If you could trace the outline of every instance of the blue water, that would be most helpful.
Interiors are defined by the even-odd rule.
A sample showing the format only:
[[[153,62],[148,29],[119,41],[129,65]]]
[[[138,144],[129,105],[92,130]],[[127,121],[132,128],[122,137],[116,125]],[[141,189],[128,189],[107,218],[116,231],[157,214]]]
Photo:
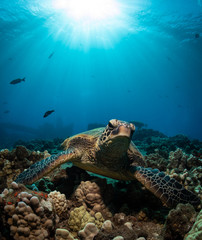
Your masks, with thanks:
[[[192,138],[202,139],[202,5],[200,0],[172,0],[168,1],[158,0],[134,0],[114,1],[119,3],[120,10],[115,19],[111,18],[105,22],[91,23],[75,22],[65,15],[63,10],[53,8],[51,0],[40,1],[36,0],[0,0],[0,7],[0,136],[0,142],[8,143],[19,138],[28,139],[38,137],[63,137],[86,130],[89,123],[107,123],[109,119],[114,118],[130,121],[131,120],[144,122],[151,128],[158,130],[169,136],[184,134]],[[9,84],[12,80],[25,77],[25,82],[13,85]],[[56,111],[46,118],[42,118],[45,112],[52,109]]]

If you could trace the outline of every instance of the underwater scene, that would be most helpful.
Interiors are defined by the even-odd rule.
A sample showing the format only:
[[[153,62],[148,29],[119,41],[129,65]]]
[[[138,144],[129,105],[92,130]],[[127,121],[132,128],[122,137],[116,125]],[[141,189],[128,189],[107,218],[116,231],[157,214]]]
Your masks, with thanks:
[[[0,7],[0,240],[202,240],[202,212],[201,208],[202,188],[202,0],[54,0],[0,0]]]

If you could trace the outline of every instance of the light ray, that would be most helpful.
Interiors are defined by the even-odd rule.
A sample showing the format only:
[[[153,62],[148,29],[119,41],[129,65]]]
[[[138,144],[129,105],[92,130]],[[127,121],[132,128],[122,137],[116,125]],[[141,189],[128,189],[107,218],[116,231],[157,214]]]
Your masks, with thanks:
[[[127,4],[122,1],[116,0],[52,0],[52,7],[55,12],[55,21],[57,26],[54,27],[54,31],[58,31],[56,35],[58,38],[62,33],[64,39],[73,47],[81,47],[88,48],[91,46],[98,46],[111,47],[115,41],[119,38],[124,34],[128,34],[132,30],[131,23],[130,13],[133,8],[133,6]],[[64,36],[66,31],[66,37]]]

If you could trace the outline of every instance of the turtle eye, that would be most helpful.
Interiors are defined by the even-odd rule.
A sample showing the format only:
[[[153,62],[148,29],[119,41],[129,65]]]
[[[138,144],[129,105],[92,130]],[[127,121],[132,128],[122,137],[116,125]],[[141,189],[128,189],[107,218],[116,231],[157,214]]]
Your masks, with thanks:
[[[108,127],[111,129],[115,128],[114,127],[110,121],[108,124]]]

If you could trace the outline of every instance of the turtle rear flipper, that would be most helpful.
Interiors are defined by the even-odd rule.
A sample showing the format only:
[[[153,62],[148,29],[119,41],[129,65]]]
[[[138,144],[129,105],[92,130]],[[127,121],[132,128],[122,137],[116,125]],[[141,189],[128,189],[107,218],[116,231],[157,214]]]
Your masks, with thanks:
[[[200,199],[195,194],[190,191],[186,189],[178,182],[173,178],[171,178],[167,175],[165,173],[161,172],[157,169],[146,168],[137,166],[139,167],[132,167],[131,171],[132,171],[136,179],[139,181],[150,191],[157,197],[161,200],[164,205],[168,207],[173,207],[177,205],[179,203],[189,203],[196,206],[200,204]]]
[[[73,149],[68,149],[65,151],[63,151],[55,155],[53,155],[31,165],[28,169],[19,174],[15,181],[15,182],[20,183],[27,184],[31,184],[41,178],[45,175],[46,175],[60,165],[64,163],[69,162],[76,158],[77,154],[76,153]]]

